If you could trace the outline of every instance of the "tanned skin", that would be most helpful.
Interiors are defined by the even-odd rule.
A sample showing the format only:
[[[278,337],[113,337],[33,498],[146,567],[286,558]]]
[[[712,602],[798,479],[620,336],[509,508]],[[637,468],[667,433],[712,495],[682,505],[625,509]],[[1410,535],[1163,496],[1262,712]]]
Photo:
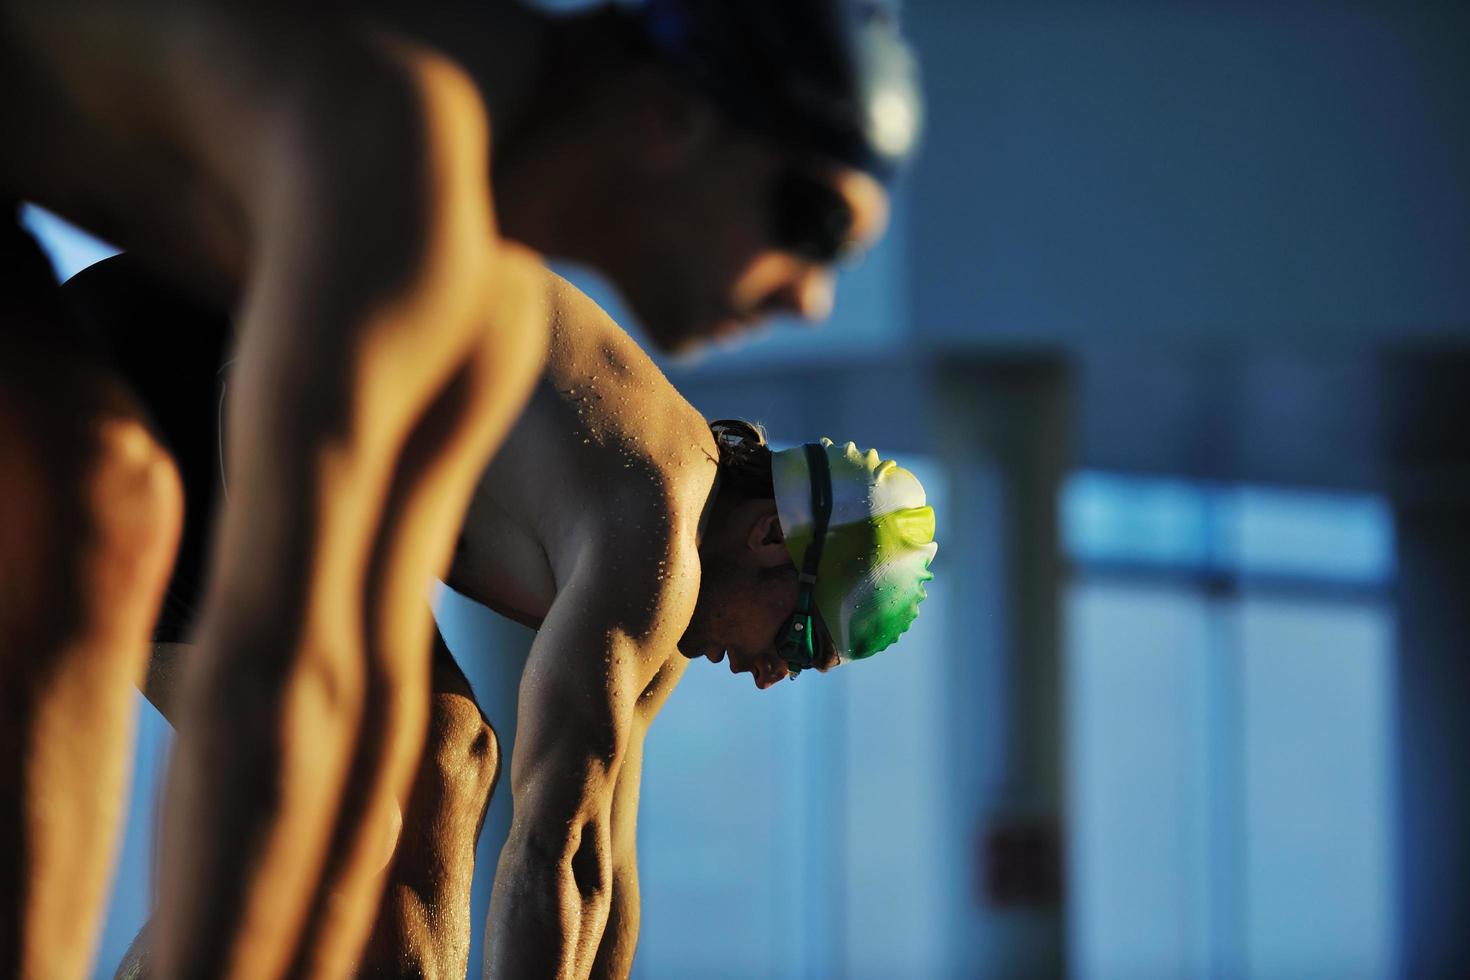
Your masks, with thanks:
[[[354,961],[377,908],[377,815],[409,790],[427,721],[430,619],[420,600],[423,583],[444,569],[474,484],[523,402],[545,348],[536,263],[512,242],[601,266],[622,288],[652,336],[667,347],[784,310],[819,318],[831,304],[831,270],[769,246],[769,180],[791,159],[721,123],[713,109],[632,58],[600,20],[558,25],[505,0],[308,4],[151,0],[0,0],[0,200],[30,199],[129,249],[192,289],[235,305],[240,334],[228,444],[235,489],[218,524],[209,593],[181,709],[183,732],[170,776],[168,821],[176,830],[161,872],[159,975],[273,976],[289,969],[339,975]],[[47,442],[30,422],[15,442],[45,446],[38,469],[4,487],[5,500],[84,498],[80,518],[147,530],[147,548],[103,548],[95,562],[73,541],[56,589],[4,628],[0,670],[16,704],[0,720],[0,746],[26,757],[0,771],[0,877],[0,970],[49,977],[84,973],[115,835],[129,720],[123,679],[139,674],[157,573],[124,575],[125,554],[169,552],[179,503],[151,448],[145,521],[109,492],[103,518],[76,487],[128,449]],[[108,376],[89,376],[70,347],[42,343],[21,368],[31,377],[70,376],[46,395],[56,407],[103,404]],[[859,245],[881,233],[887,199],[872,178],[816,161],[797,161],[850,200]],[[101,564],[116,587],[83,642],[40,627],[81,594],[100,597]],[[7,567],[34,580],[41,557],[18,543]],[[94,432],[99,412],[71,416],[77,430]],[[56,719],[84,726],[70,747]]]
[[[106,892],[113,836],[131,760],[132,704],[129,687],[142,677],[153,613],[161,599],[182,521],[182,492],[168,457],[139,418],[136,403],[93,364],[50,357],[51,342],[39,335],[28,341],[0,335],[0,578],[0,789],[0,975],[15,977],[83,977],[91,962],[90,933],[79,942],[74,921],[92,916]]]
[[[235,485],[218,530],[219,548],[170,787],[172,838],[161,881],[159,976],[276,976],[292,965],[336,976],[356,957],[377,905],[375,814],[409,791],[428,715],[430,621],[422,586],[447,565],[460,516],[482,468],[521,406],[545,348],[540,287],[526,287],[531,260],[500,239],[489,197],[491,125],[478,89],[454,62],[366,21],[291,5],[6,0],[0,8],[0,195],[37,200],[204,288],[240,296],[241,334],[229,444]],[[4,713],[0,746],[26,758],[2,769],[0,973],[40,978],[80,976],[86,971],[111,857],[129,739],[128,681],[139,674],[163,559],[135,577],[116,560],[104,578],[124,583],[105,592],[77,573],[69,581],[108,605],[84,636],[44,629],[63,600],[45,595],[4,625],[3,688],[21,703]],[[75,487],[95,452],[76,438],[49,446],[35,474],[13,478],[9,460],[26,454],[6,444],[6,504]],[[103,403],[107,376],[88,377],[72,351],[42,344],[23,363],[30,377],[74,377],[60,394]],[[146,553],[171,551],[167,489],[148,520],[116,517],[124,527],[152,527]],[[7,402],[17,442],[36,437]],[[97,489],[111,508],[127,494]],[[5,359],[19,346],[7,329]]]
[[[548,369],[498,466],[492,466],[475,497],[447,583],[465,596],[539,626],[521,682],[511,783],[516,816],[497,868],[487,939],[488,975],[524,977],[588,976],[596,964],[607,977],[627,975],[637,931],[635,824],[643,735],[688,664],[676,647],[694,612],[701,573],[698,548],[704,517],[714,488],[716,448],[705,420],[673,392],[641,351],[593,307],[576,308],[568,289],[556,304]]]
[[[545,370],[522,417],[476,489],[446,580],[457,592],[539,630],[523,675],[512,782],[516,818],[497,871],[487,942],[489,976],[624,976],[630,971],[639,929],[636,824],[644,736],[691,659],[706,656],[768,688],[787,676],[773,642],[796,603],[796,582],[771,501],[728,499],[718,492],[717,449],[707,423],[675,390],[636,344],[592,301],[549,272],[545,276],[551,342]],[[434,720],[368,953],[360,965],[365,975],[409,969],[429,975],[461,975],[469,940],[468,907],[474,845],[499,768],[494,736],[441,649],[435,660]],[[178,678],[181,647],[161,646],[150,664],[148,696],[168,712]],[[102,277],[93,284],[127,289],[126,282]],[[88,305],[108,310],[104,293]],[[822,669],[837,662],[829,648]],[[374,825],[390,826],[397,810]]]
[[[470,903],[476,846],[501,765],[497,734],[482,714],[472,690],[436,630],[426,746],[406,806],[393,808],[376,824],[382,832],[379,865],[385,886],[370,937],[353,971],[358,977],[462,978],[467,972],[471,934]],[[189,644],[159,643],[153,646],[144,693],[165,718],[175,722],[183,667],[193,652]],[[142,930],[116,970],[117,980],[141,980],[152,975],[153,949],[152,927]]]
[[[447,581],[457,592],[538,629],[521,681],[511,781],[515,818],[498,864],[487,935],[487,975],[511,977],[627,976],[639,933],[636,823],[644,737],[692,658],[729,659],[732,672],[750,672],[762,689],[785,679],[786,671],[774,648],[776,634],[797,603],[797,579],[779,532],[773,501],[730,503],[718,495],[717,449],[706,420],[684,400],[629,337],[586,297],[555,280],[548,365],[526,411],[475,493]],[[736,571],[772,570],[764,586],[703,592],[700,586],[735,581]]]

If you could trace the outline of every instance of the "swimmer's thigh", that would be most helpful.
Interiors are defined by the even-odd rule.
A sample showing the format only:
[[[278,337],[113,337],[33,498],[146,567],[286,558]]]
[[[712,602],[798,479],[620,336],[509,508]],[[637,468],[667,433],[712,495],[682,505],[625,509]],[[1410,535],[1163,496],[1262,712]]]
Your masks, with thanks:
[[[177,473],[124,385],[88,347],[55,300],[48,272],[15,227],[0,230],[9,237],[0,274],[0,975],[81,975],[91,954],[125,788],[133,717],[132,687],[140,680],[182,516]]]

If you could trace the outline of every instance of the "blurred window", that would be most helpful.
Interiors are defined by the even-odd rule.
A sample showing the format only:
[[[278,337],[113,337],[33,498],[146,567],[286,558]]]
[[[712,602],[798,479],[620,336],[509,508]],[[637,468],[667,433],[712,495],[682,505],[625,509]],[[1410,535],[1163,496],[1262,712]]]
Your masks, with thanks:
[[[1391,518],[1383,500],[1368,496],[1137,478],[1088,472],[1069,480],[1061,501],[1064,547],[1075,568],[1066,610],[1070,947],[1073,972],[1082,977],[1306,976],[1377,977],[1395,972],[1391,704],[1393,673],[1392,619],[1385,592],[1393,577]]]
[[[1279,578],[1378,587],[1387,583],[1393,575],[1393,538],[1390,512],[1384,500],[1371,496],[1242,485],[1209,484],[1178,479],[1137,478],[1096,472],[1074,474],[1064,488],[1061,512],[1064,546],[1070,559],[1089,567],[1116,567],[1122,570],[1215,573],[1241,579]]]

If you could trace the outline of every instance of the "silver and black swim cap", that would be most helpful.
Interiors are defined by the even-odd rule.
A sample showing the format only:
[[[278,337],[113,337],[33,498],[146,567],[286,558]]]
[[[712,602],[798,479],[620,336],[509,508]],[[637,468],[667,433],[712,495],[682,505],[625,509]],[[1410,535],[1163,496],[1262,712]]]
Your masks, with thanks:
[[[711,99],[738,124],[786,147],[812,152],[888,180],[912,153],[922,124],[922,103],[914,55],[898,30],[896,15],[889,5],[875,0],[645,0],[640,13],[647,38],[663,61]]]

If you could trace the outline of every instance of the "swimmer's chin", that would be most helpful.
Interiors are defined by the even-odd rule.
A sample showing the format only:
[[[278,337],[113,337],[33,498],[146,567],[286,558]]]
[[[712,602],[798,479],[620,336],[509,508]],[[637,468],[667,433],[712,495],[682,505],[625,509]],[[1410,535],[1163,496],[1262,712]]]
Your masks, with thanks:
[[[724,647],[717,646],[701,649],[687,649],[682,645],[677,648],[680,655],[689,660],[705,659],[715,664],[720,663],[725,660],[728,651]],[[733,670],[734,659],[730,658]]]

